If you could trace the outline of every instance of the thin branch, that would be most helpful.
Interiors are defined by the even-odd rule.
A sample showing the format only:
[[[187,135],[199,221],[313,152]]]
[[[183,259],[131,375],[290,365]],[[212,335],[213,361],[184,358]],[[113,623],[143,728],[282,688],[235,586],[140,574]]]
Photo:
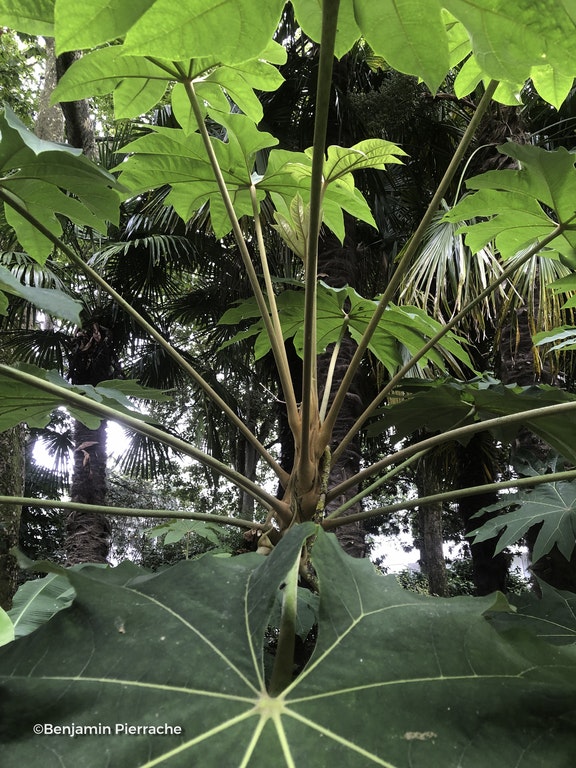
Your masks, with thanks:
[[[98,402],[71,390],[1,363],[0,372],[16,381],[29,385],[58,398],[63,405],[71,405],[105,419],[115,420],[141,434],[146,435],[188,456],[225,477],[258,501],[267,509],[274,512],[282,519],[291,520],[290,515],[285,504],[235,470],[179,438],[134,417]]]
[[[522,478],[449,491],[423,497],[411,499],[353,515],[323,520],[322,526],[329,531],[338,526],[367,519],[385,514],[391,514],[398,511],[409,510],[418,507],[441,502],[455,501],[459,499],[514,488],[529,488],[546,483],[570,480],[576,479],[576,470],[561,472]],[[510,499],[510,504],[514,503],[514,499]]]
[[[221,169],[209,134],[206,127],[192,81],[185,79],[183,84],[189,99],[219,191],[231,224],[235,240],[240,252],[245,269],[270,341],[272,351],[278,371],[287,406],[287,413],[292,430],[296,434],[299,421],[296,401],[293,384],[290,375],[282,334],[278,336],[271,319],[269,309],[251,258]]]
[[[178,351],[111,286],[91,267],[87,264],[67,245],[43,225],[22,205],[18,199],[0,187],[0,198],[16,211],[47,238],[94,282],[109,294],[123,311],[124,311],[159,344],[166,353],[174,360],[223,412],[231,422],[269,465],[283,483],[287,482],[287,474],[253,434],[240,418]]]
[[[326,516],[325,520],[329,520],[337,518],[345,513],[349,509],[396,476],[405,469],[428,453],[428,450],[424,450],[410,457],[376,480],[339,507]]]
[[[0,504],[19,506],[27,506],[51,509],[67,509],[103,515],[131,516],[164,519],[168,518],[197,520],[249,529],[266,530],[270,528],[269,524],[252,522],[245,519],[229,517],[206,513],[198,513],[187,510],[153,509],[132,508],[111,506],[94,505],[69,501],[51,500],[29,497],[22,497],[0,496]]]
[[[323,175],[324,155],[329,113],[335,43],[340,0],[322,0],[322,29],[317,84],[313,146],[310,205],[310,234],[306,258],[303,354],[302,403],[301,409],[302,427],[302,446],[300,456],[299,475],[305,482],[312,479],[306,476],[311,471],[310,436],[313,422],[317,417],[318,398],[317,383],[316,295],[319,236],[322,219]]]
[[[276,339],[283,339],[283,333],[280,319],[265,246],[255,186],[251,184],[250,192],[256,236],[268,302],[273,327]],[[290,381],[288,399],[284,391],[288,420],[291,425],[299,424],[299,417],[289,363],[283,341],[279,348],[280,358],[276,361],[279,372],[279,376],[281,383]]]
[[[428,227],[436,213],[472,139],[480,121],[487,109],[498,83],[492,80],[487,87],[475,113],[472,118],[430,203],[416,231],[412,237],[393,275],[388,284],[370,321],[359,343],[353,358],[344,376],[321,431],[322,445],[327,445],[330,441],[333,428],[344,401],[345,396],[356,374],[361,361],[386,309],[414,255],[419,247]]]
[[[325,418],[328,408],[329,399],[331,391],[335,369],[342,342],[348,326],[348,322],[345,318],[345,320],[338,339],[334,345],[328,369],[324,386],[324,391],[319,413],[320,420],[321,424]]]
[[[448,442],[468,437],[482,431],[488,431],[493,428],[502,426],[560,414],[572,414],[576,409],[576,401],[567,403],[561,403],[497,417],[447,431],[418,442],[384,458],[334,487],[328,494],[328,501],[336,497],[351,487],[356,485],[390,465],[409,457],[418,452]]]

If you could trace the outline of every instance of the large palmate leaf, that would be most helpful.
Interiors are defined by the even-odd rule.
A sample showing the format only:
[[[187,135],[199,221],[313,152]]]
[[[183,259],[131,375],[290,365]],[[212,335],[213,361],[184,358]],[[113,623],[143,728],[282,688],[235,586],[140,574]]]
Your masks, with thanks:
[[[210,0],[186,0],[176,4],[170,0],[156,0],[148,11],[131,27],[126,36],[127,50],[132,53],[172,60],[213,56],[218,56],[222,64],[237,63],[258,55],[264,50],[273,36],[284,4],[284,0],[267,0],[261,3],[255,3],[251,0],[223,0],[217,4]]]
[[[0,0],[0,25],[32,35],[54,36],[54,8],[55,0]]]
[[[504,514],[493,516],[480,527],[468,534],[475,537],[473,542],[481,542],[499,536],[494,553],[499,553],[512,544],[516,543],[534,526],[541,525],[533,547],[532,556],[535,562],[549,552],[556,545],[565,558],[569,560],[576,545],[576,484],[565,482],[547,484],[528,491],[520,491],[482,510],[482,515],[486,512],[497,512],[512,505],[514,509]]]
[[[368,346],[372,352],[385,366],[390,373],[394,373],[403,363],[402,346],[412,354],[417,353],[428,339],[435,335],[442,326],[417,307],[398,307],[390,304]],[[369,324],[377,305],[376,301],[365,299],[349,286],[337,290],[319,282],[317,290],[317,353],[325,351],[328,345],[337,342],[347,329],[357,343]],[[255,337],[254,353],[257,360],[270,351],[270,341],[254,299],[243,302],[226,312],[220,320],[221,324],[235,324],[251,318],[258,318],[247,330],[241,331],[225,343],[224,347],[245,338]],[[297,354],[303,355],[304,338],[303,334],[304,292],[285,290],[278,296],[277,303],[284,339],[292,338]],[[424,360],[445,369],[445,358],[456,358],[472,369],[472,364],[458,336],[448,333],[439,346],[427,353]]]
[[[401,439],[422,429],[430,432],[445,431],[494,418],[515,414],[524,414],[522,425],[537,434],[558,452],[572,461],[576,461],[576,447],[574,443],[572,421],[563,414],[548,413],[545,418],[531,418],[530,411],[539,408],[576,402],[576,396],[557,388],[545,385],[522,387],[513,384],[504,386],[496,380],[479,380],[466,383],[447,379],[442,381],[406,380],[402,386],[406,396],[379,410],[379,417],[370,427],[370,434],[378,434],[387,429],[393,429],[396,439]],[[520,427],[520,422],[491,424],[488,428],[496,437],[506,443],[511,443]],[[470,439],[468,435],[459,439],[466,441]]]
[[[160,102],[169,82],[178,82],[172,94],[172,106],[183,129],[190,123],[195,131],[197,126],[183,82],[193,82],[201,100],[221,111],[228,111],[230,106],[227,96],[247,115],[258,123],[263,118],[262,106],[254,91],[268,91],[277,89],[284,80],[272,63],[283,63],[287,54],[280,45],[272,42],[259,58],[244,60],[236,65],[223,65],[219,57],[203,58],[175,64],[127,54],[124,45],[115,45],[93,50],[74,62],[61,79],[52,95],[52,102],[74,100],[113,93],[115,114],[118,119],[140,116]]]
[[[0,718],[5,766],[94,767],[95,755],[102,755],[107,764],[135,767],[209,765],[256,768],[335,765],[398,768],[473,768],[491,763],[535,768],[544,764],[567,767],[576,745],[574,698],[576,691],[576,654],[573,648],[557,648],[521,632],[501,637],[482,616],[493,600],[427,598],[404,591],[393,577],[381,577],[370,563],[345,556],[334,537],[319,531],[310,551],[321,591],[317,646],[301,674],[274,698],[267,692],[264,662],[265,631],[275,599],[300,556],[301,543],[315,528],[310,524],[294,528],[267,559],[246,555],[225,560],[210,557],[184,562],[155,575],[87,568],[66,573],[77,594],[76,602],[34,633],[7,645],[0,653]],[[95,727],[93,734],[77,729],[77,736],[32,733],[34,723],[71,728]],[[114,735],[116,727],[147,726],[148,733]],[[183,732],[159,736],[149,730],[166,724]]]
[[[353,171],[369,168],[382,170],[389,164],[397,164],[406,153],[394,144],[383,139],[369,139],[348,148],[333,146],[327,148],[323,171],[322,217],[324,222],[343,242],[345,233],[343,210],[376,228],[371,211],[362,193],[355,187]],[[282,219],[290,221],[290,210],[296,197],[301,198],[306,206],[310,201],[310,184],[312,169],[312,148],[302,152],[292,152],[284,150],[275,150],[271,152],[264,177],[258,182],[258,188],[269,193]]]
[[[97,166],[81,154],[80,150],[39,139],[25,127],[7,105],[0,115],[0,189],[3,193],[6,220],[13,228],[23,248],[37,261],[43,262],[54,246],[50,239],[8,203],[13,200],[52,234],[58,237],[63,231],[57,214],[62,214],[79,226],[92,228],[105,233],[109,222],[117,223],[119,218],[119,186],[113,176]]]
[[[188,134],[184,130],[155,127],[153,131],[128,145],[125,150],[131,153],[129,159],[120,165],[122,183],[134,194],[169,183],[171,190],[165,201],[167,205],[171,205],[186,222],[202,207],[209,204],[212,227],[217,237],[224,237],[231,229],[231,224],[201,138],[199,134]],[[252,183],[251,173],[255,155],[261,149],[275,145],[277,141],[271,134],[258,131],[250,119],[240,114],[226,116],[219,112],[222,123],[234,127],[226,142],[212,138],[212,144],[237,216],[252,215],[253,211],[250,190]],[[263,190],[256,195],[262,200],[264,194]]]
[[[455,222],[478,217],[490,217],[488,221],[470,224],[461,229],[466,232],[466,244],[475,252],[493,240],[504,258],[508,258],[552,233],[560,223],[565,230],[555,238],[551,247],[557,250],[565,262],[572,267],[576,265],[574,254],[576,246],[576,215],[573,201],[576,194],[576,174],[574,155],[563,148],[549,151],[530,145],[518,145],[510,143],[497,148],[500,152],[518,161],[520,165],[520,170],[489,171],[468,181],[467,186],[478,191],[466,197],[444,216],[447,220]]]

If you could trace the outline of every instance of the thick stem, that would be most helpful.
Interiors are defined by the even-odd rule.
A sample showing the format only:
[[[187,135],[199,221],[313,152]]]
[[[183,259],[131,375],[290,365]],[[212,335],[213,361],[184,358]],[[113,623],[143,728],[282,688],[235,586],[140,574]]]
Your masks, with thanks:
[[[302,444],[299,459],[299,477],[303,485],[311,484],[313,471],[310,440],[313,424],[317,420],[318,397],[317,386],[316,295],[319,235],[322,219],[323,173],[325,145],[329,114],[335,44],[340,0],[322,0],[322,31],[317,84],[316,105],[313,146],[310,207],[310,235],[306,260],[303,359],[302,400],[301,412],[302,426]]]
[[[353,359],[342,381],[321,431],[322,444],[328,444],[334,425],[344,401],[345,396],[352,382],[372,337],[378,326],[382,317],[415,253],[420,245],[423,237],[437,211],[471,141],[478,125],[489,105],[498,83],[493,80],[488,86],[430,203],[416,231],[410,241],[360,341]],[[337,460],[337,454],[332,459]]]
[[[297,592],[298,584],[299,560],[296,560],[285,581],[282,593],[282,607],[278,641],[270,686],[270,693],[273,697],[279,695],[292,681],[293,675],[296,628],[297,610]]]

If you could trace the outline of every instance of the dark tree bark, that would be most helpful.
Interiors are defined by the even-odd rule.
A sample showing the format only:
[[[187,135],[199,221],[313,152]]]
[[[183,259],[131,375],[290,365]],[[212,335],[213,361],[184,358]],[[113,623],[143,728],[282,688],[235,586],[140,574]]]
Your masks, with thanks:
[[[449,592],[446,563],[444,558],[443,511],[442,503],[432,503],[418,508],[418,535],[415,543],[420,552],[420,568],[428,580],[428,586],[430,594],[438,596],[448,596]],[[446,473],[445,469],[432,452],[419,460],[416,471],[416,484],[420,498],[441,492]]]
[[[18,545],[21,508],[13,505],[0,505],[0,607],[7,611],[11,606],[12,598],[18,586],[18,568],[16,560],[10,553],[10,549]],[[10,496],[22,496],[24,481],[24,456],[23,431],[22,426],[17,426],[0,434],[0,494]]]
[[[101,507],[105,507],[107,486],[106,479],[106,422],[103,421],[97,430],[91,430],[76,420],[74,427],[74,460],[71,498],[74,502],[97,505]],[[66,540],[65,544],[67,563],[72,564],[87,562],[106,563],[109,552],[111,528],[108,518],[101,514],[75,510],[68,515],[66,522]]]
[[[98,429],[92,431],[76,420],[74,428],[74,440],[75,450],[71,498],[73,502],[93,504],[104,507],[106,503],[106,421],[102,422]],[[70,362],[70,378],[73,384],[90,384],[94,386],[103,381],[119,376],[120,372],[116,361],[107,330],[94,321],[89,328],[78,333]],[[83,562],[106,562],[109,552],[111,528],[109,519],[103,514],[74,510],[67,516],[65,549],[68,565]]]
[[[84,154],[93,160],[97,160],[97,152],[92,117],[87,99],[78,101],[62,102],[61,107],[64,117],[66,139],[70,145],[83,150]],[[56,60],[56,68],[57,78],[59,81],[72,64],[82,56],[78,50],[61,54]]]
[[[504,552],[494,555],[497,538],[470,545],[475,588],[478,595],[485,595],[498,590],[505,593],[510,560],[509,555]],[[461,446],[459,452],[458,487],[463,488],[494,482],[496,470],[488,449],[495,447],[493,438],[486,433],[481,433],[472,438],[466,446]],[[478,518],[472,517],[484,507],[496,502],[498,498],[497,493],[488,493],[460,499],[458,503],[460,517],[464,524],[464,529],[466,534],[479,527],[488,519],[488,514]]]

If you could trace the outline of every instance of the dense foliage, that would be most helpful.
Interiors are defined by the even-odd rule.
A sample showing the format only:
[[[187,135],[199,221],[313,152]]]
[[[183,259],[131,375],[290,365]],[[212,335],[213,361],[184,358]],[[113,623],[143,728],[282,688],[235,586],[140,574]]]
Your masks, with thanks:
[[[559,557],[570,572],[576,540],[572,421],[576,400],[571,392],[521,379],[510,362],[506,385],[494,379],[471,334],[477,306],[495,310],[518,271],[541,260],[563,264],[562,280],[545,288],[563,293],[576,289],[576,171],[570,150],[510,142],[501,145],[452,208],[445,200],[474,158],[472,139],[495,104],[514,105],[525,87],[555,110],[570,96],[576,71],[575,14],[562,0],[406,0],[390,3],[362,0],[234,1],[98,0],[88,5],[78,0],[0,0],[0,23],[25,35],[54,36],[57,55],[83,50],[61,76],[53,100],[66,103],[111,96],[116,119],[141,121],[109,171],[72,147],[38,139],[7,105],[0,117],[0,195],[7,229],[35,264],[59,263],[70,285],[89,286],[112,303],[116,318],[137,330],[135,351],[148,343],[210,402],[207,418],[223,417],[254,458],[234,456],[198,432],[194,443],[166,413],[167,392],[121,377],[72,379],[30,363],[0,363],[0,428],[44,428],[59,405],[90,432],[109,419],[194,461],[253,501],[225,514],[173,509],[172,539],[193,529],[218,545],[218,552],[153,572],[125,561],[116,568],[26,563],[45,576],[22,587],[9,614],[0,613],[0,733],[6,765],[53,766],[323,765],[379,766],[570,766],[574,754],[576,672],[573,595],[542,583],[540,602],[520,596],[514,609],[501,594],[444,599],[413,594],[377,571],[363,555],[364,521],[416,506],[433,518],[435,505],[506,492],[471,525],[477,545],[499,534],[499,550],[529,535],[534,561]],[[332,121],[342,103],[341,64],[361,54],[373,67],[421,79],[410,99],[433,98],[443,82],[460,107],[459,141],[435,191],[435,162],[428,162],[417,206],[402,220],[409,230],[382,283],[366,296],[356,278],[357,232],[376,231],[390,209],[398,215],[397,168],[415,162],[385,131],[341,146],[332,139]],[[110,260],[131,249],[98,249],[98,241],[157,214],[160,198],[173,225],[171,244],[213,233],[218,243],[203,263],[184,244],[171,251],[193,296],[200,294],[196,276],[218,288],[217,251],[247,295],[221,296],[220,369],[205,367],[190,338],[210,324],[171,302],[173,324],[148,312],[143,291],[109,279]],[[451,232],[451,254],[468,252],[452,269],[453,295],[433,317],[428,299],[404,303],[400,289],[438,223]],[[23,300],[59,322],[83,326],[83,304],[73,290],[34,284],[0,265],[0,312]],[[314,120],[309,146],[296,148],[294,136],[265,107],[283,87],[282,67],[297,47],[318,74],[313,98],[305,87],[291,107],[290,122]],[[515,462],[503,480],[482,457],[483,480],[466,482],[458,454],[485,434]],[[380,488],[412,468],[419,496],[381,503]],[[238,527],[257,554],[219,545],[214,523]],[[463,302],[464,264],[483,265],[482,287]],[[571,342],[574,329],[532,327],[537,343]],[[137,254],[157,264],[165,254],[154,234],[139,239]],[[42,504],[102,515],[102,505],[52,499]],[[104,327],[92,318],[82,351],[99,349]],[[107,506],[112,514],[155,517],[167,512]],[[252,366],[270,398],[250,399]],[[86,438],[75,450],[82,468],[95,461]],[[363,440],[380,438],[378,457],[362,455]],[[39,504],[39,499],[2,497],[2,504]],[[506,335],[502,320],[493,327],[493,346]],[[115,734],[116,724],[138,726],[141,732]],[[425,213],[413,232],[409,223],[417,207]],[[446,287],[431,276],[427,291]],[[387,178],[379,189],[366,181]],[[535,360],[530,334],[527,359]]]

